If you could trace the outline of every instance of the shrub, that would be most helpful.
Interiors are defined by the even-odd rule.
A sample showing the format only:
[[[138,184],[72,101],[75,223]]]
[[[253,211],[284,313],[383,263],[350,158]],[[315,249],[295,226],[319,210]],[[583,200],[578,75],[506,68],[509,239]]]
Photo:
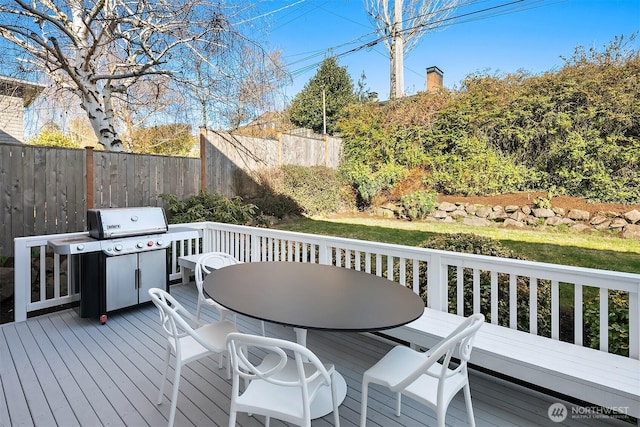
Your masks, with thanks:
[[[259,176],[260,183],[266,195],[256,201],[260,207],[265,209],[263,213],[280,217],[285,214],[297,214],[301,213],[312,215],[336,212],[348,205],[352,197],[336,171],[327,167],[317,166],[308,167],[293,165],[284,165],[277,169],[260,171]]]
[[[351,184],[356,192],[357,202],[360,207],[368,206],[372,203],[372,199],[379,193],[390,190],[396,183],[404,179],[406,171],[402,166],[394,165],[384,165],[379,169],[374,171],[369,166],[361,165],[354,166],[350,169],[343,169],[344,176]]]
[[[540,196],[536,197],[536,198],[533,202],[534,207],[537,208],[551,209],[552,207],[552,203],[551,201],[553,196],[553,192],[549,191],[547,196],[546,197]]]
[[[164,201],[168,203],[169,223],[183,223],[209,221],[220,222],[243,225],[249,223],[254,217],[257,209],[255,205],[242,203],[242,199],[238,197],[229,198],[223,195],[216,193],[209,193],[206,191],[202,191],[197,195],[191,196],[183,201],[178,199],[178,195],[168,194],[163,194],[160,196]]]
[[[401,202],[405,210],[407,217],[412,220],[419,219],[425,219],[431,212],[435,210],[437,203],[438,194],[436,192],[429,190],[419,190],[411,193],[401,198]]]
[[[296,202],[296,201],[283,194],[275,194],[267,191],[263,196],[250,200],[258,209],[262,215],[271,216],[281,219],[287,216],[296,216],[301,214],[303,210]]]
[[[426,240],[417,246],[421,247],[449,251],[518,259],[527,259],[522,256],[502,246],[497,240],[472,234],[463,233],[438,235]],[[538,320],[537,318],[538,335],[550,336],[550,284],[545,282],[539,282],[537,290]],[[529,283],[526,278],[518,277],[516,286],[517,294],[517,330],[529,331]],[[507,275],[498,274],[498,324],[509,327],[509,279]],[[490,273],[486,271],[480,271],[480,310],[491,322],[491,305],[490,301],[491,277]],[[463,312],[465,316],[473,313],[473,275],[470,270],[463,269]],[[457,269],[453,267],[449,269],[448,280],[448,299],[450,312],[457,312]],[[427,263],[420,263],[420,295],[427,304]],[[411,283],[412,266],[407,265],[407,283]]]
[[[525,187],[528,178],[529,172],[525,167],[515,164],[511,158],[492,147],[488,142],[475,137],[458,139],[455,146],[449,151],[435,156],[430,159],[430,166],[432,170],[431,184],[442,193],[449,194],[482,195],[505,193],[519,190]]]
[[[45,146],[49,146],[65,148],[81,148],[78,144],[74,143],[72,139],[68,136],[64,134],[61,130],[53,129],[44,129],[36,136],[28,141],[29,145]]]

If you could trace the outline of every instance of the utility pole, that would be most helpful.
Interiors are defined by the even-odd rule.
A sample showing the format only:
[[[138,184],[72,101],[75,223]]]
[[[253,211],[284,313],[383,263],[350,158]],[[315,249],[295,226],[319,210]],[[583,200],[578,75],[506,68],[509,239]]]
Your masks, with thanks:
[[[394,18],[392,34],[391,71],[392,81],[391,86],[390,98],[394,99],[403,97],[404,93],[403,89],[404,85],[403,60],[404,52],[404,38],[402,34],[402,22],[403,0],[394,0]]]
[[[323,135],[326,135],[326,99],[325,90],[323,87],[322,94],[323,116]]]

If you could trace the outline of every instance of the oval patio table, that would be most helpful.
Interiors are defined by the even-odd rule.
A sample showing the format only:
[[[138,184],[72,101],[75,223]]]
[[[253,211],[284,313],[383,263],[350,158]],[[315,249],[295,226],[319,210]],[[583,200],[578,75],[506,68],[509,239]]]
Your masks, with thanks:
[[[294,327],[298,342],[306,347],[306,333],[307,329],[353,332],[370,332],[393,328],[409,323],[424,314],[424,304],[422,299],[408,288],[384,278],[356,270],[328,265],[290,262],[250,262],[225,267],[211,272],[204,281],[203,286],[205,292],[218,303],[233,311],[257,319]],[[318,418],[331,412],[330,388],[326,387],[326,395],[316,397],[312,407],[312,418]],[[346,384],[343,377],[338,374],[339,402],[343,401],[346,395]]]

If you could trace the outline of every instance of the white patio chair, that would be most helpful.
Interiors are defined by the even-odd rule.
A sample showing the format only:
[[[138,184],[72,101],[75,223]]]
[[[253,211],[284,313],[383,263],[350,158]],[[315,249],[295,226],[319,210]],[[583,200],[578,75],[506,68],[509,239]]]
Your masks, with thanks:
[[[159,393],[157,404],[161,404],[172,352],[175,356],[175,371],[168,427],[173,426],[175,415],[182,366],[199,359],[215,354],[219,355],[218,367],[222,369],[222,354],[226,352],[226,342],[227,334],[238,331],[233,324],[227,321],[220,321],[213,323],[201,325],[197,319],[167,292],[158,288],[152,288],[148,291],[153,303],[159,308],[160,318],[163,329],[167,336],[167,341],[163,374],[159,387]],[[230,362],[227,358],[227,378],[230,378]],[[192,328],[189,322],[195,323],[198,327]]]
[[[484,322],[484,315],[474,314],[463,321],[451,334],[425,353],[403,346],[397,346],[392,349],[379,361],[364,373],[362,387],[361,427],[366,427],[368,390],[369,383],[380,384],[397,393],[396,416],[400,416],[401,408],[401,395],[404,394],[434,410],[437,415],[437,426],[445,427],[445,417],[450,401],[462,389],[464,393],[469,424],[475,426],[468,379],[467,364],[471,353],[474,336]],[[456,347],[458,351],[455,355],[460,361],[456,368],[450,365]]]
[[[314,353],[302,345],[282,339],[237,333],[232,333],[226,338],[233,372],[229,427],[235,426],[238,412],[243,412],[265,416],[265,427],[269,426],[271,417],[302,426],[311,426],[311,404],[317,392],[324,386],[330,386],[335,426],[339,426],[338,400],[334,378],[335,369],[332,364],[323,364]],[[244,380],[244,392],[240,393],[240,379]],[[293,358],[288,357],[288,353],[292,354]]]
[[[229,316],[233,315],[233,323],[236,324],[236,313],[224,307],[211,298],[204,296],[203,286],[204,278],[212,271],[227,266],[242,263],[231,255],[223,252],[210,252],[202,254],[196,263],[194,275],[198,293],[198,301],[196,314],[196,318],[200,319],[201,306],[205,304],[216,308],[220,314],[221,320],[225,320]],[[262,335],[265,336],[265,326],[264,321],[261,321]]]

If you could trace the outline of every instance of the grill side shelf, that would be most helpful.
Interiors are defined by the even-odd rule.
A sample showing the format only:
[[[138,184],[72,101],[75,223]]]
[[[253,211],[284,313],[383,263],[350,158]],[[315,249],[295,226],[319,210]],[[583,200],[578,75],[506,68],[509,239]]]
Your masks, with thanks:
[[[52,239],[47,241],[48,246],[57,254],[66,255],[101,251],[101,242],[88,236],[80,236],[78,237],[56,239]]]

